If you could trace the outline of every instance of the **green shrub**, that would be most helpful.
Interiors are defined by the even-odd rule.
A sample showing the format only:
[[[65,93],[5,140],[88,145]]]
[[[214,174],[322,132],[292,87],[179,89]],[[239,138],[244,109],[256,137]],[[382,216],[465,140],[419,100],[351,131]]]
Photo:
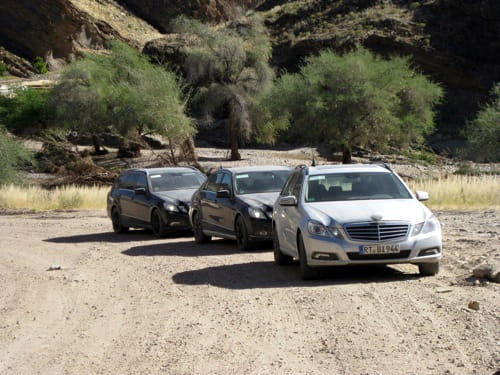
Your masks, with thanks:
[[[7,68],[4,62],[0,61],[0,76],[2,76],[6,74],[7,70]]]
[[[4,128],[0,127],[0,185],[4,185],[14,183],[21,183],[20,171],[32,162],[32,155],[24,147],[7,133]]]
[[[39,74],[46,74],[48,71],[47,65],[43,58],[39,56],[37,56],[34,61],[33,64],[33,66]]]
[[[465,132],[468,140],[472,148],[465,154],[471,159],[480,162],[500,162],[500,82],[492,89],[492,101],[483,107],[478,114],[476,119],[467,125]]]

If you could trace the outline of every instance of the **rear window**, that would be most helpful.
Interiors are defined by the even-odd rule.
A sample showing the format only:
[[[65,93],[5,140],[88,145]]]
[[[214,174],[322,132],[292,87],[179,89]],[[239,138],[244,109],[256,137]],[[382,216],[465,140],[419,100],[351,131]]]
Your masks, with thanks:
[[[199,188],[201,184],[206,180],[203,174],[194,171],[192,172],[175,172],[157,173],[149,175],[151,184],[152,191],[157,192],[173,190],[191,189],[195,189]]]
[[[375,172],[365,172],[361,173],[340,173],[308,176],[307,189],[305,197],[306,202],[338,201],[353,200],[395,199],[411,199],[411,195],[406,188],[396,176],[391,173]]]
[[[235,175],[235,190],[237,194],[249,194],[271,192],[280,192],[291,171],[285,170],[280,170],[278,171],[260,171],[241,173]]]

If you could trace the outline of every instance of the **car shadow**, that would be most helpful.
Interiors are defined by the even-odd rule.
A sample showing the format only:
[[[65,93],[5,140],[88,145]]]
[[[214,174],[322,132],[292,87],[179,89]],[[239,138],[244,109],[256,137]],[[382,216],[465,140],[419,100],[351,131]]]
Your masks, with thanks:
[[[290,266],[278,267],[272,262],[261,262],[254,262],[210,267],[177,273],[172,278],[175,283],[187,285],[207,285],[230,289],[280,288],[300,286],[305,287],[314,287],[324,285],[332,285],[374,283],[396,282],[414,279],[418,279],[420,275],[402,272],[394,268],[385,265],[357,266],[342,266],[321,270],[318,280],[305,281],[301,280],[298,266]]]
[[[122,254],[130,256],[177,256],[192,257],[218,255],[226,255],[238,253],[243,253],[237,246],[235,241],[222,239],[218,239],[205,244],[198,244],[194,241],[183,241],[149,245],[134,246],[129,249],[122,252]],[[258,249],[252,250],[249,252],[267,252],[271,250],[271,245],[259,247]]]
[[[117,234],[113,232],[107,232],[59,237],[44,239],[45,242],[58,243],[77,243],[100,242],[120,243],[134,241],[146,241],[159,240],[151,231],[138,229],[140,230],[131,230],[127,233]],[[173,238],[192,237],[192,232],[181,232],[179,233],[171,233],[163,239]]]

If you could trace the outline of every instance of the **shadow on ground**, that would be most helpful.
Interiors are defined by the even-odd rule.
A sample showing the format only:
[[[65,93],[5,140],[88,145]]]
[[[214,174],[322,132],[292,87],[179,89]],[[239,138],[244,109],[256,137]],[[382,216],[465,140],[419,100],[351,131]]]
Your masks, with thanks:
[[[185,241],[164,243],[160,244],[136,246],[122,252],[123,254],[131,256],[178,256],[191,257],[217,255],[227,255],[237,253],[245,253],[238,249],[235,241],[220,239],[222,240],[215,240],[205,244],[198,244],[194,241]],[[270,244],[263,244],[251,252],[255,253],[271,251]]]
[[[187,285],[210,285],[223,288],[232,289],[275,288],[283,287],[306,286],[314,287],[324,285],[358,284],[365,283],[378,283],[403,281],[419,278],[418,274],[405,273],[391,267],[378,265],[374,266],[343,266],[322,270],[318,280],[306,281],[301,281],[298,266],[277,266],[272,262],[265,262],[260,261],[254,262],[217,266],[182,272],[175,274],[172,278],[175,283]]]
[[[100,242],[121,243],[135,241],[146,241],[159,240],[151,231],[145,230],[133,230],[122,234],[117,234],[113,232],[108,232],[89,234],[69,236],[51,238],[43,240],[46,242],[57,243],[77,243]],[[192,237],[192,233],[188,232],[186,233],[177,233],[169,235],[163,239],[187,237]]]

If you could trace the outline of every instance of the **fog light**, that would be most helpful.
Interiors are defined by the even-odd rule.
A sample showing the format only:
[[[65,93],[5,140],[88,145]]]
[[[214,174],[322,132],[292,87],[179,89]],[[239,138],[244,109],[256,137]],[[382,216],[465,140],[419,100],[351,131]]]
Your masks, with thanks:
[[[268,232],[266,231],[259,231],[256,233],[260,236],[267,236],[268,234]]]
[[[425,249],[420,251],[418,255],[419,256],[426,256],[439,254],[439,248],[431,248],[429,249]]]
[[[321,260],[338,260],[338,256],[336,254],[320,252],[314,252],[312,255],[313,260],[314,259]]]

